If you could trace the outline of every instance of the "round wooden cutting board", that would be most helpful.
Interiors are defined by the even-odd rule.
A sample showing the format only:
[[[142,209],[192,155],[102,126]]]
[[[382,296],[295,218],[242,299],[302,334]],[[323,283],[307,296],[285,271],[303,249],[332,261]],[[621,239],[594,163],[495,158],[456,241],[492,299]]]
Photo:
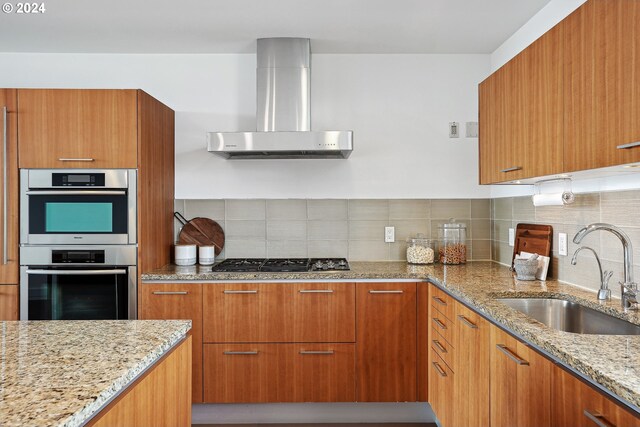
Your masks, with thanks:
[[[224,232],[221,226],[213,220],[208,218],[197,217],[184,224],[179,235],[179,244],[194,244],[200,246],[215,246],[215,252],[216,256],[220,254],[224,246],[225,240]]]

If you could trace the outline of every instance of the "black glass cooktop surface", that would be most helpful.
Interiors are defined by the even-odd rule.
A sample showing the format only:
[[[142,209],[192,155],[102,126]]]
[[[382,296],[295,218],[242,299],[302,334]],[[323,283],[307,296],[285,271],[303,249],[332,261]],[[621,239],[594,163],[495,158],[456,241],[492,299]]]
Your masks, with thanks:
[[[274,258],[267,259],[261,258],[231,258],[223,261],[212,268],[213,272],[303,272],[346,271],[350,269],[348,262],[345,258]]]

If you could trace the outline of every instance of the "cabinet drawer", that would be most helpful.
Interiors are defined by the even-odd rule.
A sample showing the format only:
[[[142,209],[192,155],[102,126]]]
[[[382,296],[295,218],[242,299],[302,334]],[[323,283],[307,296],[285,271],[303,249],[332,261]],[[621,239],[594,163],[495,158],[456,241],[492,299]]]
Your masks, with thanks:
[[[432,307],[439,311],[442,315],[446,316],[449,320],[453,320],[455,317],[455,310],[454,299],[436,286],[432,285],[431,288],[431,303]]]
[[[236,342],[276,343],[293,342],[355,342],[355,288],[353,283],[315,283],[307,284],[285,283],[247,283],[245,284],[204,284],[204,341],[211,343]]]
[[[454,332],[454,326],[453,322],[436,310],[432,310],[431,319],[432,329],[449,343],[449,345],[453,346]]]
[[[447,364],[450,369],[453,369],[453,348],[447,340],[443,339],[441,335],[437,332],[434,325],[432,331],[430,345],[431,349]]]
[[[454,404],[454,373],[439,357],[436,352],[432,349],[431,360],[431,364],[429,374],[429,395],[432,408],[436,416],[439,421],[439,425],[445,427],[452,427],[453,412]]]
[[[205,344],[204,349],[204,390],[205,402],[214,403],[318,402],[346,402],[355,400],[355,349],[353,344]]]

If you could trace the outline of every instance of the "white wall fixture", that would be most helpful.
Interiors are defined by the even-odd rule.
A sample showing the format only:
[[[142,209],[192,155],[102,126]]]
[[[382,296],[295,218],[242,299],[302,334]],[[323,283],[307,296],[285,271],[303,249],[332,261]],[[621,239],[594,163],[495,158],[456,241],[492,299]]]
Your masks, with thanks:
[[[477,138],[478,136],[478,122],[466,122],[465,131],[466,129],[466,137],[469,138]]]
[[[556,179],[552,179],[539,181],[534,184],[534,194],[532,197],[534,206],[562,206],[570,204],[575,201],[575,197],[572,191],[570,178],[560,178]]]
[[[449,138],[459,138],[459,122],[450,122],[449,125]]]

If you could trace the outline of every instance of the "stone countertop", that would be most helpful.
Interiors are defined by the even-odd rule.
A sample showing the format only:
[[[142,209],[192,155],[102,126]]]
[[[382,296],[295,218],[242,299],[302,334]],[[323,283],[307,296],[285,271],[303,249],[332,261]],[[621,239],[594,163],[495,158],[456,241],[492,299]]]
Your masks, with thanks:
[[[346,272],[315,273],[212,273],[210,267],[182,267],[170,266],[142,275],[142,281],[211,281],[336,280],[382,280],[404,279],[429,280],[485,316],[510,330],[537,347],[634,406],[640,409],[640,336],[584,335],[557,331],[496,300],[501,297],[552,297],[568,299],[628,321],[640,325],[640,314],[636,311],[624,313],[620,307],[620,299],[615,299],[606,303],[599,303],[594,292],[553,280],[541,281],[518,281],[508,268],[492,262],[471,262],[465,265],[445,266],[439,264],[428,266],[413,266],[403,262],[350,262],[351,270]]]
[[[103,408],[109,401],[132,383],[137,376],[155,363],[185,337],[191,326],[191,321],[12,321],[0,322],[0,423],[3,427],[14,426],[60,426],[71,427],[83,425]]]

